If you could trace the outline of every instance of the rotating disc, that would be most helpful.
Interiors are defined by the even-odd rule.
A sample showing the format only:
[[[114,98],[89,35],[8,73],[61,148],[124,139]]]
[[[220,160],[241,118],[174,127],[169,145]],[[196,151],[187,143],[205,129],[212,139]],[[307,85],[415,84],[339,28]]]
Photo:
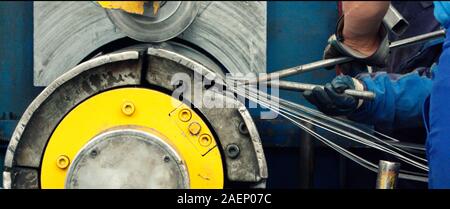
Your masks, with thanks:
[[[157,14],[153,15],[141,15],[128,13],[122,10],[115,10],[107,9],[106,11],[108,16],[115,26],[128,36],[136,40],[146,42],[162,42],[175,37],[182,33],[184,30],[188,28],[195,18],[198,12],[198,3],[193,1],[166,1],[159,9]]]

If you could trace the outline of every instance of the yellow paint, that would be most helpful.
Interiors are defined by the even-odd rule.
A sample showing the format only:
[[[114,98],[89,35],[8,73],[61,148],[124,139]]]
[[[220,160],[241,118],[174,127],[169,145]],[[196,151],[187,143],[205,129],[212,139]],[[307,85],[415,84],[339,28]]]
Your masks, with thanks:
[[[100,6],[107,9],[120,9],[129,13],[140,14],[144,14],[144,3],[147,1],[97,1]]]
[[[96,95],[85,101],[73,109],[59,124],[50,138],[45,151],[41,167],[41,188],[64,188],[65,180],[68,169],[61,169],[54,163],[62,153],[70,159],[73,159],[83,146],[97,135],[109,129],[130,125],[154,130],[162,135],[162,138],[176,150],[185,163],[189,174],[190,188],[223,188],[224,177],[221,157],[215,139],[211,139],[211,144],[206,147],[199,144],[197,136],[188,133],[188,123],[180,121],[178,116],[181,111],[190,113],[190,121],[197,122],[201,127],[200,136],[205,134],[213,136],[210,130],[200,117],[186,105],[168,95],[153,90],[141,88],[120,88]],[[122,108],[127,101],[134,105],[134,113],[130,116],[123,113]]]
[[[211,143],[206,143],[200,144],[199,137],[202,138],[204,134],[211,136],[212,135],[205,123],[198,117],[194,117],[194,112],[187,108],[180,107],[173,111],[170,116],[174,122],[184,134],[186,137],[202,156],[209,152],[212,148],[216,147],[216,143]],[[189,128],[189,124],[193,123],[198,122],[202,128],[197,134],[192,134]]]

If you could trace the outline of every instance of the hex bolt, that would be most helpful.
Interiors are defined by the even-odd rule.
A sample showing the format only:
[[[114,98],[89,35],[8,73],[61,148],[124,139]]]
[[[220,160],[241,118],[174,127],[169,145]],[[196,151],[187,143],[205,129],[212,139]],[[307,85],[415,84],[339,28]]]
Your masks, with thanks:
[[[211,136],[208,135],[208,134],[204,134],[200,136],[199,139],[199,144],[205,147],[209,146],[212,142],[212,140]]]
[[[184,122],[188,122],[191,119],[192,115],[191,111],[187,109],[182,109],[179,113],[178,115],[180,120]]]
[[[122,106],[122,113],[126,115],[126,116],[130,116],[134,114],[135,110],[135,107],[133,103],[131,102],[124,102]]]
[[[200,133],[201,129],[201,125],[197,122],[193,122],[189,124],[188,129],[189,131],[192,135],[196,135]]]
[[[227,153],[228,157],[233,158],[233,159],[238,157],[240,153],[240,147],[235,144],[229,144],[226,148],[226,155]]]
[[[70,158],[65,155],[59,155],[56,161],[57,168],[58,166],[60,169],[64,169],[68,167],[70,163]]]
[[[240,133],[244,135],[248,135],[249,133],[249,132],[246,125],[242,120],[239,124],[238,128]]]

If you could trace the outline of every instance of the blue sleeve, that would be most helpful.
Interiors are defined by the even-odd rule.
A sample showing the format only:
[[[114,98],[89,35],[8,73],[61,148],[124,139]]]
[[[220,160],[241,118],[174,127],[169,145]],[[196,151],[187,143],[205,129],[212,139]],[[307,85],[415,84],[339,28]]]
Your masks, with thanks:
[[[442,1],[434,1],[434,15],[436,19],[440,24],[446,28],[448,28],[450,25],[450,2]]]
[[[450,30],[446,27],[446,39],[443,46],[443,51],[439,59],[437,70],[434,70],[432,91],[430,97],[428,121],[428,136],[426,145],[429,170],[429,188],[436,189],[450,189],[450,127],[450,113],[449,109],[450,105]]]
[[[382,129],[389,130],[400,128],[408,128],[419,127],[423,125],[422,114],[423,103],[430,93],[432,85],[431,79],[424,75],[420,75],[418,71],[414,71],[405,75],[393,74],[389,74],[385,72],[381,72],[373,74],[361,74],[357,77],[364,83],[366,90],[376,93],[376,98],[371,101],[365,101],[361,107],[349,116],[349,119],[362,123],[373,125]]]

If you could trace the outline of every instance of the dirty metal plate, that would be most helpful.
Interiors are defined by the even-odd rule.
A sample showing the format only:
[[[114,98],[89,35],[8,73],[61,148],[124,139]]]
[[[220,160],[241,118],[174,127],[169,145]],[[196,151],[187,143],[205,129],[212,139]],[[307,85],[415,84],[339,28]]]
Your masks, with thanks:
[[[182,161],[175,151],[162,139],[154,135],[141,131],[129,129],[121,129],[100,134],[91,141],[78,153],[69,169],[66,182],[66,188],[102,188],[106,189],[115,188],[167,189],[180,188],[188,188],[189,180],[186,168]]]

